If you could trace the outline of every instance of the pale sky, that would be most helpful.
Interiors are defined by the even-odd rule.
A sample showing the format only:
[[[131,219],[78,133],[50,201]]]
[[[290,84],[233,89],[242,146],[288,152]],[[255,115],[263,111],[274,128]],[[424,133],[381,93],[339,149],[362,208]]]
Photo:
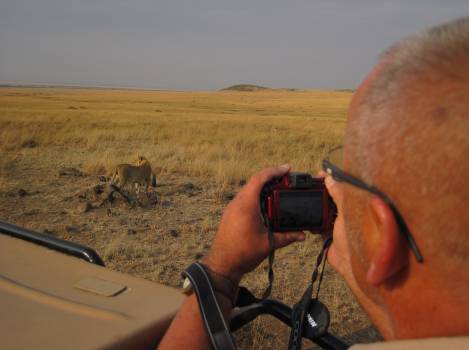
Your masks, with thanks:
[[[322,0],[154,0],[0,0],[0,82],[49,83],[189,90],[213,90],[239,83],[250,83],[279,88],[355,88],[385,48],[402,37],[425,27],[469,15],[469,0]]]

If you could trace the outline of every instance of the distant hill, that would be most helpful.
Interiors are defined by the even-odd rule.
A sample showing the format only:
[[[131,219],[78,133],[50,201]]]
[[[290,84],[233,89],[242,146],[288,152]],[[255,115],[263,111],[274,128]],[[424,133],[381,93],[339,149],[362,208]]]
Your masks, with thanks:
[[[237,84],[220,90],[223,91],[253,91],[268,90],[269,88],[257,85],[249,84]]]

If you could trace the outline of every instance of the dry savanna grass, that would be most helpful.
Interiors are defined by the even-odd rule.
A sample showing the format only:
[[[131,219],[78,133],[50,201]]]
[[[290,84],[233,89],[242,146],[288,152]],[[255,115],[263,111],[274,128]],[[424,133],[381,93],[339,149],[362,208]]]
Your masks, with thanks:
[[[91,246],[104,258],[107,267],[176,287],[180,286],[179,272],[186,266],[206,253],[213,238],[224,207],[249,177],[263,167],[285,163],[291,164],[294,170],[316,172],[326,151],[341,142],[344,130],[346,109],[351,96],[348,91],[292,91],[280,90],[197,92],[39,88],[0,88],[0,218],[36,230]],[[158,201],[149,207],[132,207],[123,202],[115,202],[89,211],[90,191],[100,181],[98,175],[109,175],[118,163],[135,163],[137,152],[149,159],[157,178],[158,187],[152,190]],[[310,236],[304,244],[292,246],[278,252],[275,265],[276,277],[274,296],[292,304],[300,297],[306,285],[321,243],[318,237]],[[332,270],[327,269],[322,294],[333,315],[332,330],[350,339],[368,340],[376,338],[366,319],[343,282]],[[237,333],[239,348],[283,349],[288,342],[287,329],[277,321],[264,317]],[[259,294],[266,285],[266,267],[264,263],[243,282]],[[80,176],[66,176],[58,171],[64,168],[74,168],[81,172]]]
[[[158,166],[168,172],[185,172],[197,176],[214,178],[218,183],[235,182],[247,178],[255,170],[267,165],[290,162],[295,168],[312,171],[317,169],[318,161],[327,147],[340,141],[343,131],[345,110],[350,94],[338,92],[317,91],[311,92],[260,91],[253,94],[237,92],[203,92],[197,93],[179,92],[125,91],[104,90],[4,89],[1,96],[0,147],[4,150],[18,149],[32,142],[42,146],[54,145],[74,148],[82,153],[85,170],[96,173],[110,170],[113,164],[140,152],[149,158],[157,160]]]

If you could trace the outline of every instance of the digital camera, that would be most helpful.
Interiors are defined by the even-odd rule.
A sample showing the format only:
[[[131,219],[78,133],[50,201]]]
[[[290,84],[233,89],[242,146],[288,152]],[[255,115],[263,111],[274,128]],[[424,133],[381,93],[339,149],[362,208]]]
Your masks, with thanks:
[[[336,206],[329,194],[324,183],[324,178],[314,178],[309,174],[305,173],[293,172],[265,184],[261,192],[260,198],[261,213],[265,223],[274,232],[301,231],[311,231],[315,233],[332,233],[333,226],[337,213]]]

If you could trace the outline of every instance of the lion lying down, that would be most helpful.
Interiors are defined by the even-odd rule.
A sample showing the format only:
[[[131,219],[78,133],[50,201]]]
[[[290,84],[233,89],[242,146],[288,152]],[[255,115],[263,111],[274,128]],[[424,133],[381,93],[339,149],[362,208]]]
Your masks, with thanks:
[[[128,185],[135,185],[137,190],[137,195],[139,192],[139,186],[144,184],[145,188],[145,194],[147,194],[148,186],[156,187],[156,179],[152,171],[151,166],[149,162],[146,158],[142,156],[138,156],[137,165],[123,164],[119,164],[116,168],[111,179],[111,184],[117,184],[122,190]]]

